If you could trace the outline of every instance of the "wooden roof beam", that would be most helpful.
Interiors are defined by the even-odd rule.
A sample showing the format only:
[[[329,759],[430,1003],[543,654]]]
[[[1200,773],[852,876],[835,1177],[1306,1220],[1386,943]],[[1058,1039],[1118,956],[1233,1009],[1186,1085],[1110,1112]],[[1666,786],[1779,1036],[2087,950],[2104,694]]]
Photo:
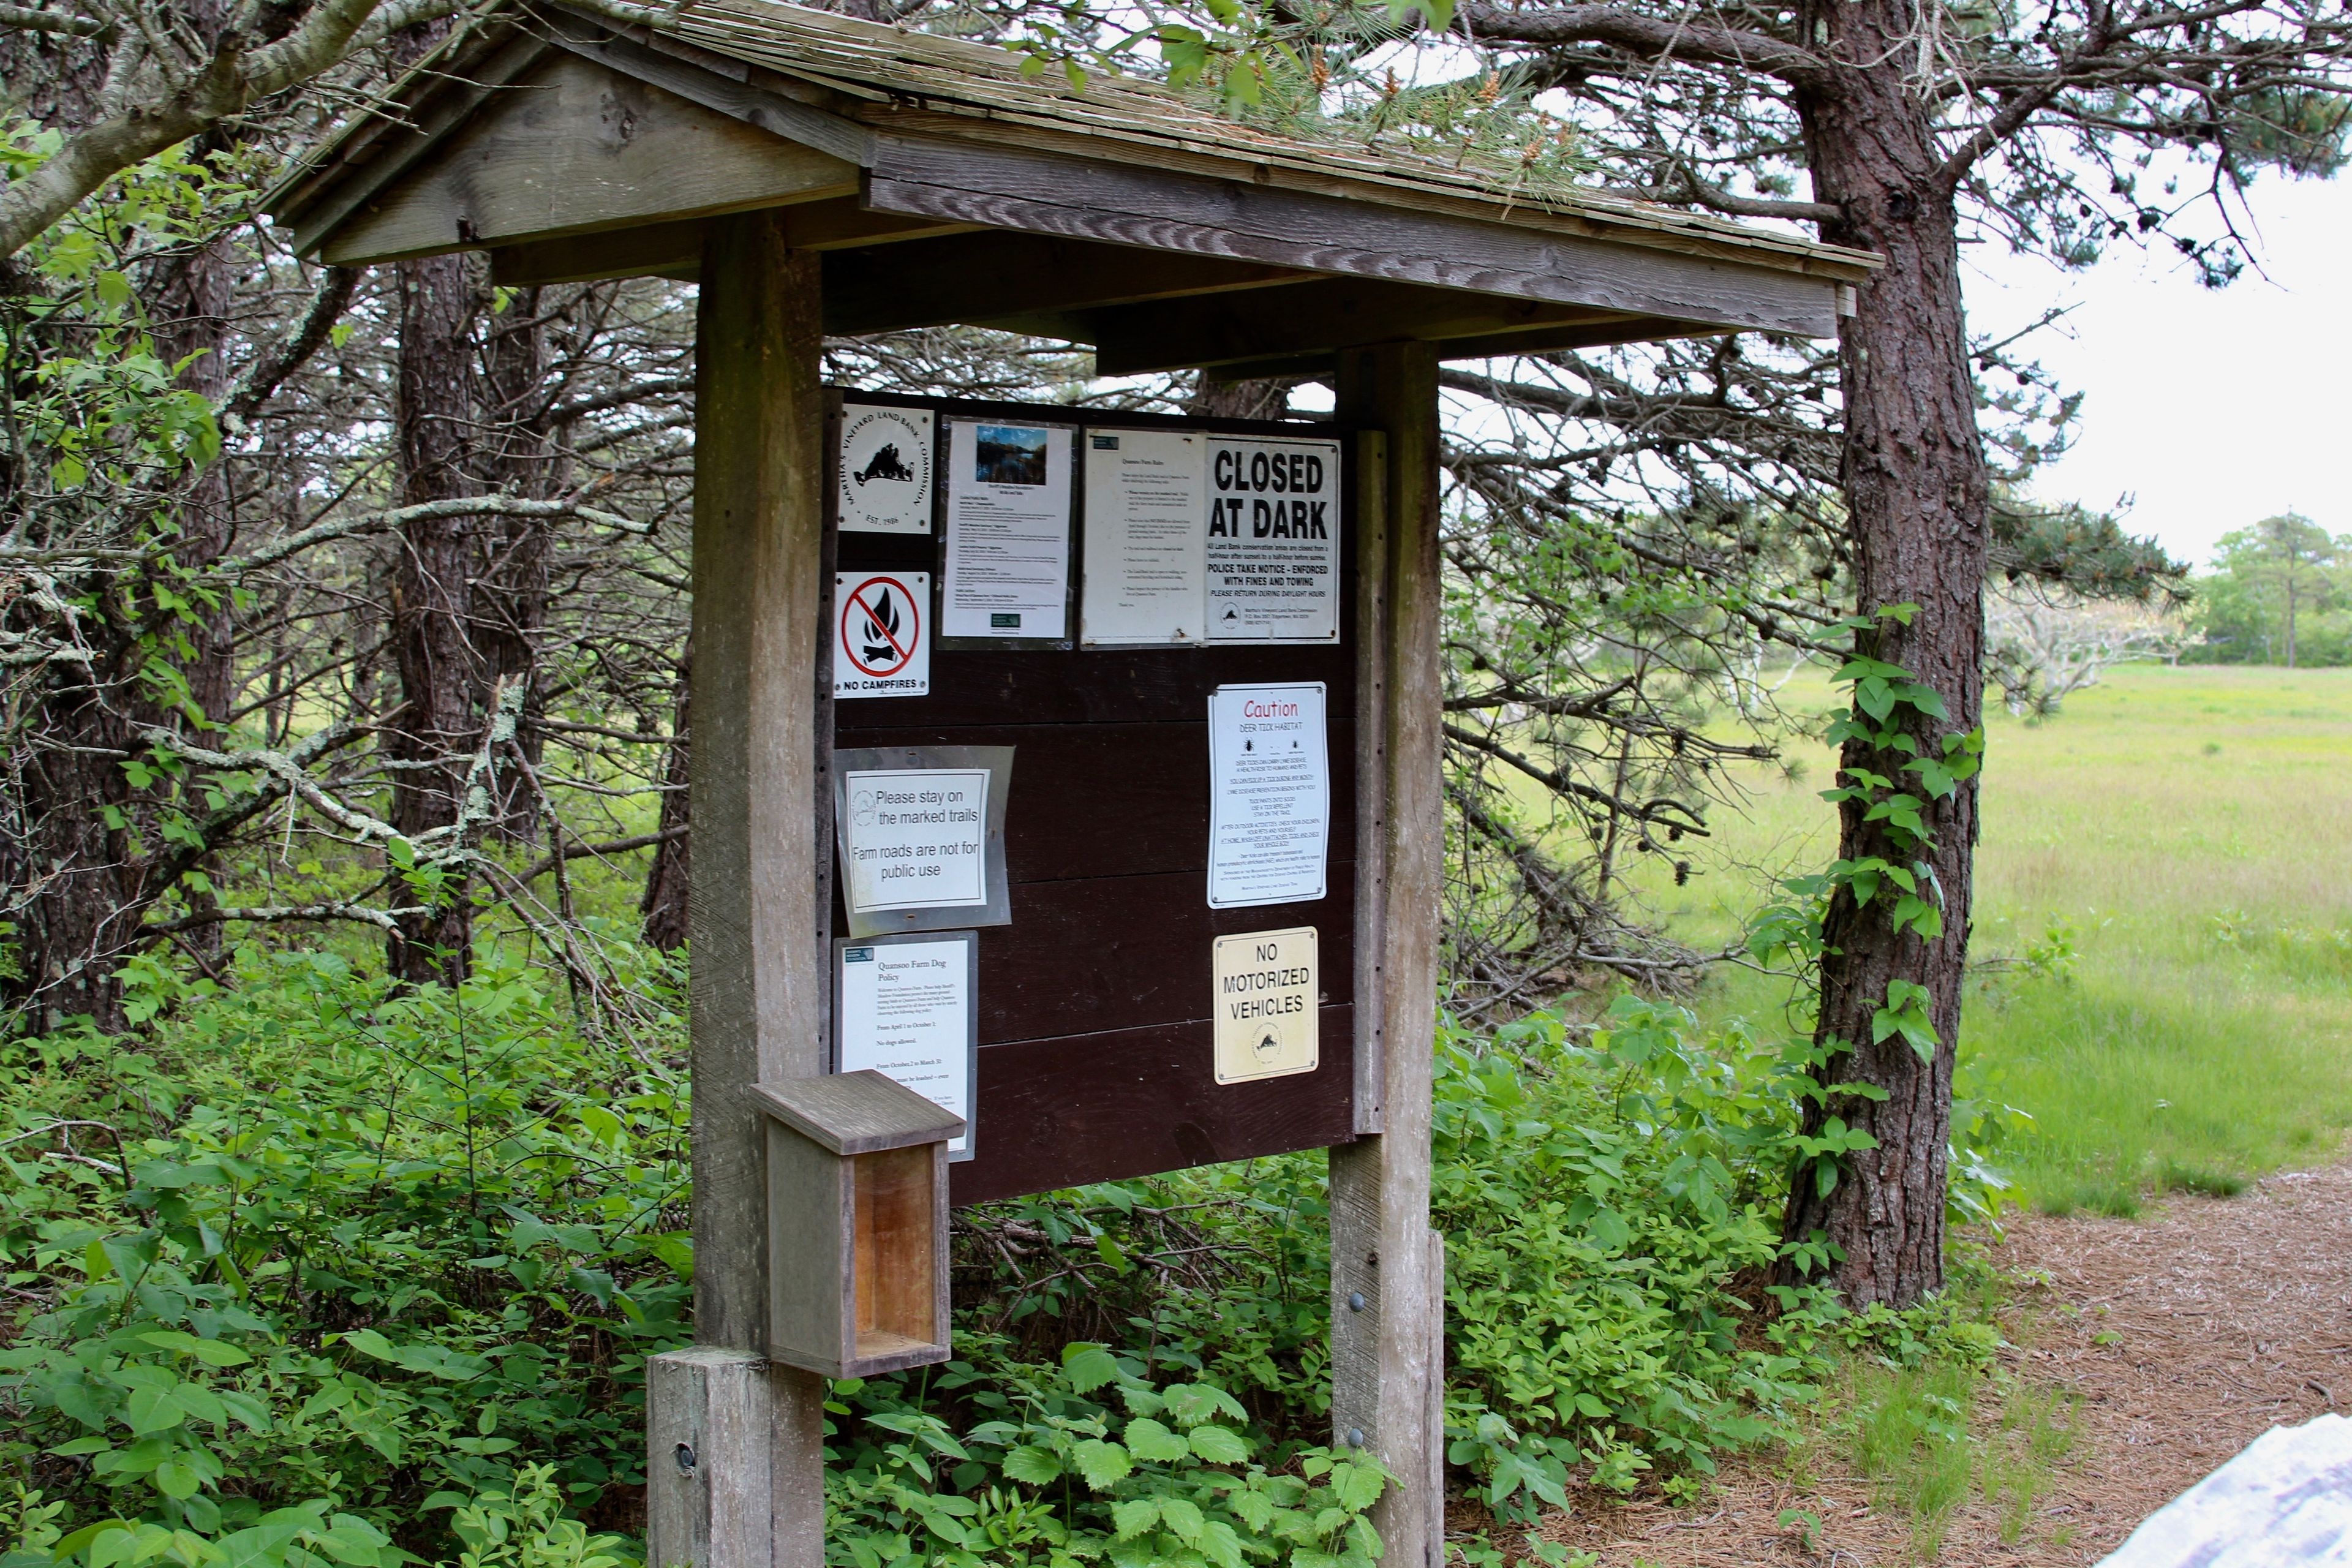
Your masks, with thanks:
[[[998,325],[1025,331],[1035,313],[1130,305],[1302,283],[1312,276],[1291,268],[1018,233],[984,232],[866,250],[844,251],[828,258],[825,276],[826,331],[847,335],[955,323]]]
[[[865,196],[872,209],[1031,232],[1618,312],[1819,336],[1836,333],[1837,279],[1429,211],[983,144],[877,134]]]
[[[1633,342],[1719,335],[1730,330],[1650,317],[1625,316],[1562,326],[1434,340],[1438,358],[1445,362],[1477,361]],[[1338,363],[1336,351],[1231,362],[1203,368],[1210,381],[1218,383],[1279,377],[1304,377],[1328,380]]]
[[[664,276],[691,282],[697,274],[708,222],[699,219],[646,225],[558,239],[525,241],[491,249],[493,281],[513,287],[589,281],[632,276]],[[849,197],[786,206],[777,216],[791,248],[820,252],[943,237],[968,231],[963,226],[868,213]]]
[[[1439,342],[1568,329],[1589,330],[1636,318],[1633,314],[1409,285],[1349,279],[1319,281],[1265,294],[1230,296],[1092,311],[1066,321],[1066,334],[1097,345],[1098,373],[1114,375],[1288,359],[1401,340]]]

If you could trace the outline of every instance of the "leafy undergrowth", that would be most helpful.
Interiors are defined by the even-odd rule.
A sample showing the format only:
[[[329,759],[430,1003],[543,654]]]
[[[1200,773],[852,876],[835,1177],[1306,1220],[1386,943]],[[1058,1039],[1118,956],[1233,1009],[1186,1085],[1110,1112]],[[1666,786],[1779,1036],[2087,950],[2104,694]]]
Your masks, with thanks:
[[[138,1034],[117,1041],[76,1029],[0,1046],[0,1264],[16,1316],[0,1328],[0,1455],[15,1490],[6,1568],[326,1568],[462,1561],[476,1568],[618,1568],[637,1557],[645,1359],[691,1337],[682,1017],[658,1015],[670,976],[646,960],[655,1023],[630,1034],[582,1031],[560,984],[490,961],[462,991],[395,994],[330,955],[239,953],[232,989],[157,987]],[[1380,1551],[1367,1517],[1385,1478],[1328,1437],[1328,1215],[1322,1156],[1307,1153],[999,1204],[962,1215],[956,1245],[957,1362],[835,1388],[829,1418],[829,1556],[845,1567],[1088,1563],[1365,1568]],[[1817,1156],[1794,1133],[1808,1067],[1738,1034],[1701,1040],[1684,1013],[1627,998],[1582,1037],[1540,1016],[1484,1038],[1448,1031],[1440,1043],[1433,1212],[1448,1240],[1450,1459],[1500,1524],[1517,1531],[1571,1486],[1695,1488],[1724,1449],[1794,1436],[1798,1418],[1854,1347],[1908,1367],[1980,1353],[1987,1328],[1951,1310],[1853,1318],[1815,1289],[1769,1288],[1783,1182]],[[1994,1192],[1981,1161],[1963,1162],[1959,1198],[1980,1208]]]

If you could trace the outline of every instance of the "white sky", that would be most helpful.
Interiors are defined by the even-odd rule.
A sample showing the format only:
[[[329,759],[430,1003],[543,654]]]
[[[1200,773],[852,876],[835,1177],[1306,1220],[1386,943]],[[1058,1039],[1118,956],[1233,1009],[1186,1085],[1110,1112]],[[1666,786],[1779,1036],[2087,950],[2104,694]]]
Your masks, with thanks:
[[[2039,497],[2103,508],[2132,497],[2126,526],[2156,536],[2173,554],[2204,565],[2219,534],[2293,508],[2336,532],[2352,532],[2352,500],[2340,465],[2352,451],[2352,401],[2342,367],[2352,358],[2352,296],[2346,258],[2352,256],[2352,181],[2303,182],[2265,175],[2250,189],[2261,263],[2221,291],[2204,289],[2178,258],[2121,247],[2092,272],[2069,274],[2040,262],[1972,247],[1967,290],[1972,332],[2013,331],[2053,304],[2076,304],[2065,321],[2016,351],[2042,361],[2063,387],[2086,393],[2074,447],[2039,474],[2034,489]]]

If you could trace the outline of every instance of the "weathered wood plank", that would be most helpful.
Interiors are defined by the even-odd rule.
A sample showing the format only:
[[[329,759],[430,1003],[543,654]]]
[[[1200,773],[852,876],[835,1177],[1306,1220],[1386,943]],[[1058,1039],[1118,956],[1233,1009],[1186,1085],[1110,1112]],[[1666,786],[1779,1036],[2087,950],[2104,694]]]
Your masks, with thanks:
[[[1350,1137],[1353,1009],[1333,1005],[1319,1016],[1319,1063],[1316,1072],[1223,1087],[1214,1083],[1211,1025],[1205,1021],[992,1047],[979,1052],[976,1159],[950,1167],[952,1202],[966,1205],[1092,1181],[1122,1179],[1196,1165],[1324,1146]]]
[[[827,266],[827,331],[850,335],[951,323],[983,323],[1043,310],[1131,303],[1294,282],[1307,276],[1291,269],[1017,233],[986,232],[836,256]]]
[[[295,250],[306,255],[350,215],[415,164],[432,156],[446,137],[466,121],[487,99],[548,53],[547,41],[526,33],[510,32],[503,39],[492,36],[448,58],[428,58],[431,74],[401,121],[372,119],[354,131],[331,164],[309,174],[281,197],[274,211],[290,221]]]
[[[952,109],[910,108],[902,102],[887,112],[866,115],[880,130],[914,138],[1014,148],[1052,156],[1072,156],[1298,192],[1580,237],[1605,243],[1746,263],[1851,282],[1867,278],[1880,263],[1872,254],[1742,225],[1735,220],[1616,195],[1594,187],[1505,195],[1471,174],[1374,156],[1330,161],[1329,144],[1294,142],[1270,146],[1248,132],[1241,142],[1170,135],[1166,127],[1122,121],[1111,115],[1081,128],[1051,116],[992,110],[982,117],[962,104]]]
[[[1441,360],[1482,359],[1618,344],[1722,334],[1729,329],[1652,316],[1630,316],[1600,320],[1585,323],[1536,328],[1496,334],[1446,339],[1436,345]]]
[[[822,1488],[809,1481],[822,1476],[824,1380],[816,1374],[774,1366],[751,1352],[699,1345],[650,1358],[646,1365],[648,1561],[670,1568],[765,1568],[823,1563]]]
[[[1600,316],[1581,323],[1433,340],[1433,346],[1442,362],[1482,360],[1622,343],[1719,335],[1735,329],[1648,316]],[[1340,351],[1333,349],[1237,360],[1203,367],[1213,381],[1223,382],[1280,376],[1325,374],[1332,371]]]
[[[762,132],[633,78],[558,52],[526,74],[446,142],[433,159],[383,190],[335,230],[321,247],[324,259],[345,264],[378,261],[528,237],[539,239],[856,194],[856,165]]]
[[[1387,546],[1382,562],[1360,561],[1360,572],[1381,576],[1386,604],[1384,867],[1386,900],[1380,940],[1383,1131],[1330,1151],[1333,1418],[1336,1441],[1367,1447],[1399,1479],[1374,1515],[1393,1563],[1404,1568],[1439,1568],[1444,1554],[1444,1498],[1431,1450],[1443,1445],[1442,1424],[1433,1424],[1435,1341],[1444,1304],[1428,1234],[1432,1075],[1443,865],[1441,611],[1436,357],[1429,344],[1403,343],[1342,354],[1336,399],[1342,418],[1387,432]]]
[[[768,1328],[765,1123],[752,1085],[824,1071],[828,879],[817,858],[818,658],[824,560],[820,299],[817,258],[788,249],[772,213],[715,220],[703,258],[699,300],[693,622],[698,711],[691,784],[696,806],[696,861],[689,910],[697,1337],[706,1348],[763,1356]],[[767,1373],[766,1437],[721,1447],[701,1467],[714,1521],[737,1510],[748,1521],[712,1532],[709,1568],[818,1568],[822,1562],[822,1378],[780,1368]],[[670,1416],[656,1405],[648,1414],[656,1432]]]
[[[1312,925],[1319,931],[1322,999],[1335,1005],[1351,1000],[1354,943],[1346,925],[1354,900],[1352,861],[1334,860],[1328,868],[1328,896],[1321,900],[1241,909],[1209,909],[1203,872],[1021,884],[1012,889],[1013,923],[981,931],[979,1018],[980,1045],[1132,1028],[1152,1024],[1207,1020],[1213,1005],[1212,944],[1217,936]]]
[[[1371,280],[1328,279],[1277,290],[1237,296],[1224,295],[1087,311],[1082,318],[1084,339],[1096,344],[1099,374],[1117,375],[1221,364],[1409,339],[1433,341],[1597,325],[1601,319],[1622,319],[1586,307]]]
[[[1217,684],[1287,680],[1324,680],[1336,691],[1349,679],[1354,656],[1347,647],[1232,645],[1172,652],[1140,647],[1029,652],[965,650],[934,658],[931,695],[924,698],[844,701],[837,709],[843,744],[870,744],[849,734],[936,726],[999,726],[1011,715],[1031,723],[1205,722],[1205,694]],[[862,559],[843,569],[864,569],[870,562]],[[1320,434],[1305,426],[1301,436]],[[914,570],[937,570],[927,563]],[[1353,637],[1343,625],[1343,641]]]
[[[489,251],[493,283],[518,288],[637,276],[688,275],[698,271],[706,226],[700,219],[637,226],[578,237],[525,241],[495,247]]]
[[[1381,962],[1388,886],[1387,744],[1388,603],[1385,573],[1378,567],[1388,556],[1388,447],[1385,431],[1367,430],[1357,434],[1353,465],[1355,541],[1354,605],[1356,692],[1353,729],[1354,773],[1347,791],[1353,803],[1357,889],[1354,991],[1356,1014],[1354,1131],[1360,1135],[1384,1129],[1384,977]]]
[[[613,35],[597,21],[575,16],[548,37],[556,46],[766,132],[861,166],[870,162],[873,136],[864,126],[751,83],[741,62],[726,61],[671,39],[639,40]]]
[[[1013,784],[1006,805],[1005,837],[1009,873],[1015,884],[1204,870],[1209,826],[1209,748],[1205,722],[1129,723],[1107,721],[1095,724],[1011,724],[972,727],[889,727],[868,731],[836,730],[842,744],[864,747],[1009,746],[1016,749]],[[1334,715],[1328,736],[1332,784],[1330,853],[1343,861],[1352,856],[1357,813],[1350,761],[1358,734],[1352,714]],[[887,709],[898,700],[872,703]]]
[[[690,281],[699,265],[706,220],[692,219],[635,226],[580,236],[520,241],[491,248],[493,281],[513,287],[589,281],[628,276],[671,276]],[[799,203],[783,207],[779,215],[786,242],[795,250],[823,251],[870,247],[970,232],[965,226],[867,212],[850,196]]]
[[[841,1157],[950,1139],[961,1133],[961,1119],[883,1074],[869,1069],[793,1079],[753,1086],[763,1108],[802,1137]]]
[[[1828,279],[1528,228],[1159,171],[994,148],[878,135],[865,198],[879,210],[1402,282],[1819,336],[1835,331],[1835,284]]]
[[[825,913],[811,895],[820,884],[814,837],[816,719],[810,671],[819,631],[822,426],[816,261],[782,247],[772,216],[762,214],[713,224],[700,298],[693,610],[698,729],[691,784],[696,804],[696,866],[691,902],[698,1331],[702,1342],[757,1351],[763,1332],[761,1115],[752,1084],[823,1072]]]
[[[845,1267],[854,1223],[847,1163],[840,1154],[774,1121],[765,1128],[767,1172],[772,1189],[790,1193],[792,1201],[767,1205],[767,1248],[777,1266],[769,1269],[769,1317],[766,1338],[767,1353],[773,1361],[832,1377],[843,1376],[855,1335],[852,1273]]]

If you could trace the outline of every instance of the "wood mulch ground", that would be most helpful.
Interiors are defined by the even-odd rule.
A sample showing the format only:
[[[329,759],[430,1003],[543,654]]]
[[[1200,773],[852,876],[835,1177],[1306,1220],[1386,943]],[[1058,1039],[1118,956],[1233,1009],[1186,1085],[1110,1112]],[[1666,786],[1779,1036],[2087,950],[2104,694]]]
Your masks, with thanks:
[[[2176,1195],[2136,1220],[2035,1216],[2012,1221],[1996,1261],[2020,1278],[2004,1364],[2025,1384],[2078,1397],[2074,1447],[2057,1464],[2015,1545],[2000,1541],[2001,1511],[1975,1495],[1953,1513],[1939,1561],[1964,1565],[2074,1565],[2097,1563],[2143,1520],[2273,1426],[2297,1425],[2332,1408],[2352,1414],[2352,1164],[2273,1175],[2231,1200]],[[1549,1519],[1541,1533],[1576,1549],[1598,1551],[1604,1568],[1769,1568],[1812,1562],[1825,1568],[1889,1568],[1918,1561],[1906,1510],[1817,1452],[1810,1484],[1798,1487],[1770,1457],[1727,1467],[1711,1496],[1695,1509],[1580,1497],[1572,1512]],[[1775,1520],[1788,1507],[1808,1509],[1824,1522],[1812,1554]]]

